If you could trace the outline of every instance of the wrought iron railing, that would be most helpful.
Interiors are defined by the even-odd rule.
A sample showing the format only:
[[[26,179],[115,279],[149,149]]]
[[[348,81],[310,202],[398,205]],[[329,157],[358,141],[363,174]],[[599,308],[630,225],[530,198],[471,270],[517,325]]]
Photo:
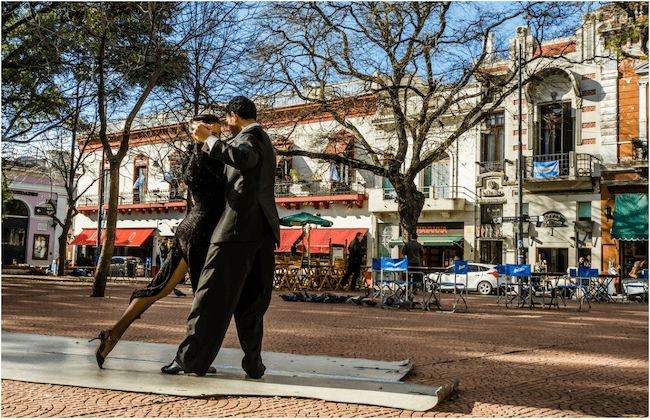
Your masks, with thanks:
[[[172,188],[171,190],[163,191],[158,191],[154,190],[143,194],[138,192],[134,193],[120,193],[118,200],[118,205],[147,204],[160,204],[172,202],[179,202],[186,201],[187,197],[187,188]],[[86,194],[78,198],[77,206],[82,207],[89,207],[98,206],[99,202],[99,195],[95,194]]]
[[[524,164],[525,168],[524,179],[565,177],[593,177],[595,172],[595,164],[602,160],[589,154],[581,153],[572,153],[566,153],[542,155],[537,155],[525,157]],[[557,161],[557,171],[548,172],[543,176],[535,176],[535,163],[548,163]],[[573,158],[573,165],[570,163]]]
[[[479,173],[481,174],[491,172],[503,172],[504,170],[504,162],[502,161],[487,161],[485,162],[479,162]]]
[[[465,187],[457,186],[426,186],[418,188],[418,190],[424,193],[425,199],[449,199],[466,198],[474,201],[477,198],[475,193]],[[395,188],[383,188],[384,194],[384,200],[392,200],[396,198]]]
[[[286,182],[276,182],[275,187],[275,196],[279,198],[286,197],[314,196],[357,194],[365,194],[366,190],[364,185],[356,182],[339,182],[335,181],[331,182],[315,181],[309,182],[300,182],[296,183]]]

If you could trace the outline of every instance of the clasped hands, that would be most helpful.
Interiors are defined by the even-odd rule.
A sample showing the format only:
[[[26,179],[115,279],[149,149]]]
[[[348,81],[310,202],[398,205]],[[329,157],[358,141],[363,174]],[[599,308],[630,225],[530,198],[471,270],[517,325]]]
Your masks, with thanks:
[[[199,142],[204,143],[210,135],[214,135],[219,138],[221,134],[221,128],[219,123],[208,124],[198,121],[193,121],[193,137],[195,141]]]

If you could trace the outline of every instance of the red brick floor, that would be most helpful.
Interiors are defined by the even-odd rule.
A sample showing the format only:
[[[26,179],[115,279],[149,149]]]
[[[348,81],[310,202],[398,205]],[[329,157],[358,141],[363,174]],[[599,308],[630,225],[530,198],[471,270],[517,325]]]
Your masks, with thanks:
[[[595,304],[589,313],[552,310],[505,309],[496,305],[496,297],[469,296],[469,312],[454,314],[374,308],[349,304],[285,302],[277,295],[288,292],[275,292],[265,320],[264,351],[363,358],[392,361],[410,358],[415,368],[404,378],[405,382],[432,385],[448,383],[452,377],[460,379],[460,386],[449,398],[427,413],[299,398],[238,397],[190,398],[121,392],[2,380],[2,417],[516,417],[648,417],[648,306],[630,303]],[[105,298],[90,298],[90,283],[10,277],[4,275],[2,283],[2,329],[7,331],[92,338],[116,320],[127,305],[133,285],[110,283]],[[187,297],[169,296],[160,301],[131,326],[122,339],[177,344],[184,338],[186,317],[191,303],[191,292],[187,286],[181,286]],[[224,347],[239,348],[235,329],[233,325],[225,338]]]

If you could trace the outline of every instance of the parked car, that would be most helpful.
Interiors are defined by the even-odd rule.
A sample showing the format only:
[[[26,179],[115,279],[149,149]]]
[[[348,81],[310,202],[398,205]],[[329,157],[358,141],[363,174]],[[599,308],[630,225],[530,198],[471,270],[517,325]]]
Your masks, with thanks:
[[[487,295],[491,294],[496,290],[498,277],[496,265],[479,263],[468,263],[467,286],[467,291],[477,291],[483,295]],[[454,276],[454,267],[453,265],[446,268],[444,272],[440,273],[435,273],[429,274],[429,279],[435,282],[441,283],[440,289],[445,290],[453,290]],[[456,275],[456,283],[464,283],[466,275]]]
[[[141,261],[139,257],[129,256],[113,256],[111,262],[109,276],[135,277],[135,272],[137,265],[141,264]]]

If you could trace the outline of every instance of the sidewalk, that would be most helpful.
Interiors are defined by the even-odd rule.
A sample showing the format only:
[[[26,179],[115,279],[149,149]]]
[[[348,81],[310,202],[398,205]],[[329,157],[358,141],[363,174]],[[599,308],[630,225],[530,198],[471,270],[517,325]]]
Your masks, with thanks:
[[[428,412],[416,412],[355,404],[330,403],[302,398],[244,397],[187,398],[36,384],[2,380],[2,417],[15,417],[380,417],[648,417],[648,306],[632,303],[593,304],[590,313],[551,310],[505,309],[496,305],[496,297],[469,296],[466,314],[425,313],[419,310],[388,310],[350,304],[286,302],[277,296],[288,292],[275,292],[265,322],[264,351],[395,361],[409,358],[415,367],[403,380],[408,383],[434,385],[458,378],[461,384],[450,397]],[[43,280],[2,276],[2,329],[6,331],[75,337],[95,337],[101,329],[109,327],[127,306],[134,285],[109,283],[105,298],[89,298],[91,284],[49,277]],[[170,296],[158,302],[123,335],[125,340],[178,344],[185,336],[185,320],[191,304],[191,290],[183,284],[187,297]],[[236,332],[232,324],[223,347],[239,348]]]

